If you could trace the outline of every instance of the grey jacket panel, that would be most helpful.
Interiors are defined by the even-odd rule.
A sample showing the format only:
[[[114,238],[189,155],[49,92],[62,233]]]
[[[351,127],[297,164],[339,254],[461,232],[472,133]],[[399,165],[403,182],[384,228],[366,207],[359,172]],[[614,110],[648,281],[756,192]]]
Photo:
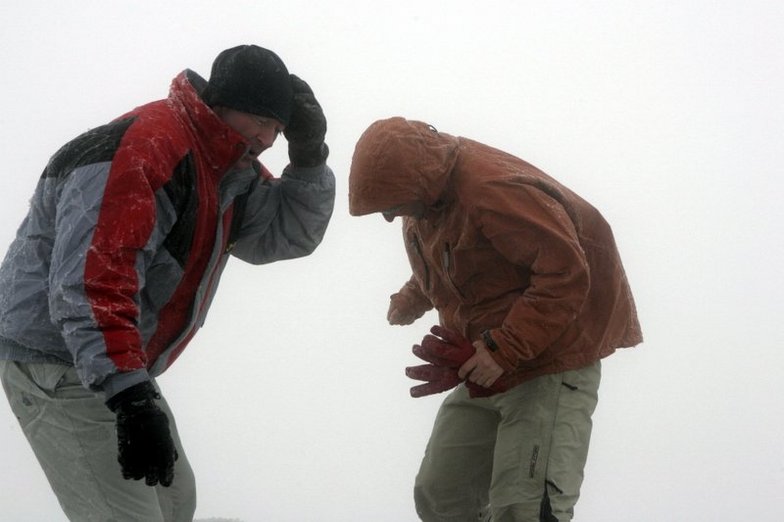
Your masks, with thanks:
[[[322,241],[334,208],[335,188],[335,176],[327,165],[308,168],[286,167],[281,178],[258,184],[249,197],[239,239],[231,252],[234,256],[253,264],[261,264],[310,255]]]

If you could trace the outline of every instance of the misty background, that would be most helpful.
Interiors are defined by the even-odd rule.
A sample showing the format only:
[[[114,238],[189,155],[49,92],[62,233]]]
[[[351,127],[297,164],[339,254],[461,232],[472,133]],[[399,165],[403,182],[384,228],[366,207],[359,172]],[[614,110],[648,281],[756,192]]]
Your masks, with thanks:
[[[323,244],[310,257],[258,267],[231,262],[204,328],[159,382],[171,405],[198,484],[197,518],[292,522],[414,522],[411,488],[442,395],[413,400],[402,368],[419,362],[409,351],[437,319],[432,312],[410,327],[390,327],[385,320],[389,297],[410,276],[399,227],[376,215],[353,219],[347,212],[347,177],[354,145],[365,128],[377,119],[398,116],[427,121],[442,131],[475,139],[525,158],[599,207],[613,227],[638,306],[645,343],[606,359],[585,480],[575,519],[580,522],[784,520],[784,421],[780,385],[784,365],[782,208],[784,156],[784,4],[776,0],[622,1],[436,0],[164,2],[30,0],[0,3],[0,189],[0,256],[10,243],[48,158],[66,141],[139,105],[165,97],[173,77],[187,67],[208,78],[211,62],[222,49],[251,42],[277,51],[290,70],[311,84],[328,117],[329,163],[338,177],[336,210]],[[5,399],[0,399],[1,519],[16,522],[59,522],[63,515]],[[285,139],[260,158],[276,174],[287,164]]]

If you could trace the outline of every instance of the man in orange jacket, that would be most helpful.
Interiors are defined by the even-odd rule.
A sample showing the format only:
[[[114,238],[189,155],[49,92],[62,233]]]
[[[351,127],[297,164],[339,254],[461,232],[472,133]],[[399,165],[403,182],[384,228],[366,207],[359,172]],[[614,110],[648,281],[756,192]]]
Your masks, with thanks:
[[[391,299],[388,317],[390,324],[410,324],[434,307],[441,323],[413,351],[430,364],[407,369],[408,375],[427,382],[411,389],[414,397],[455,388],[442,404],[414,487],[417,512],[424,521],[466,520],[492,515],[492,521],[571,521],[583,476],[600,378],[600,360],[621,347],[631,347],[642,341],[635,305],[609,225],[594,207],[545,173],[518,158],[475,141],[442,133],[422,122],[393,118],[374,122],[357,142],[349,178],[349,206],[352,216],[380,212],[389,221],[402,216],[404,240],[413,275]]]

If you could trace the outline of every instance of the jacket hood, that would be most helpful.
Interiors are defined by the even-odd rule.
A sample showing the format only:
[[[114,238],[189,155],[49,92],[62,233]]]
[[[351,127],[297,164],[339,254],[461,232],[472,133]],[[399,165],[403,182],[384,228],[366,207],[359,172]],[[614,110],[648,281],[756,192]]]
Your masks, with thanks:
[[[363,134],[356,144],[349,175],[349,211],[351,215],[358,216],[378,212],[409,203],[422,202],[429,206],[437,202],[445,189],[457,157],[458,138],[438,131],[427,123],[405,119],[400,116],[374,122]]]

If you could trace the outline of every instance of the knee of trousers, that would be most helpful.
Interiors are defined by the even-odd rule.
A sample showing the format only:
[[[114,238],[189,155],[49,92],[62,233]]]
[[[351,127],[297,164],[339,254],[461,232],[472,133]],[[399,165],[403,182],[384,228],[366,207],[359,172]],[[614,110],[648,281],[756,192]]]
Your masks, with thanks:
[[[487,503],[486,495],[479,495],[470,488],[464,488],[453,484],[449,487],[440,486],[434,482],[425,483],[418,480],[414,487],[414,501],[417,514],[424,521],[463,521],[470,514],[472,521]]]

